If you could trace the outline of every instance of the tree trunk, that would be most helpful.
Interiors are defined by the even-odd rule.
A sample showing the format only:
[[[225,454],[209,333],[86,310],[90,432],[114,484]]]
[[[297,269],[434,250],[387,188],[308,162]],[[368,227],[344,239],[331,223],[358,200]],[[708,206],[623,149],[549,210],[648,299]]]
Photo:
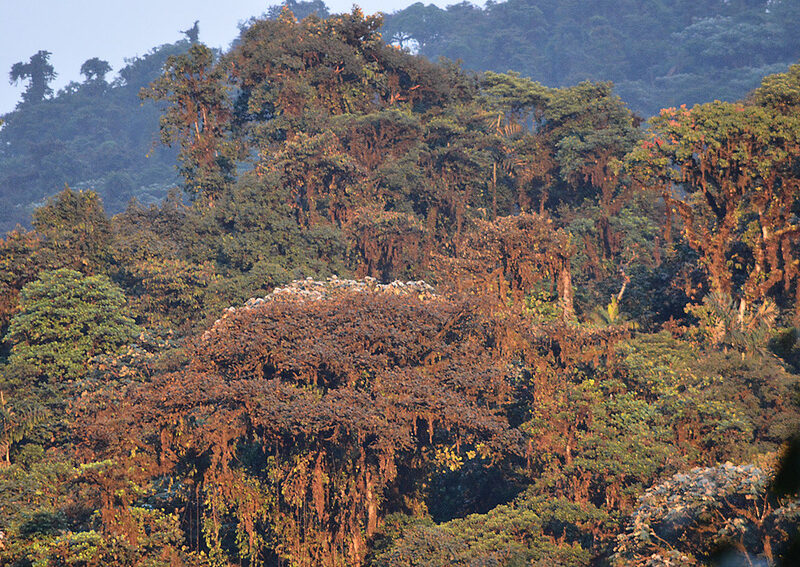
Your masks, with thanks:
[[[561,314],[563,322],[567,323],[575,319],[574,304],[574,294],[571,280],[570,265],[569,259],[564,259],[561,269],[557,277],[558,281],[557,291],[558,291],[559,304],[561,308]]]

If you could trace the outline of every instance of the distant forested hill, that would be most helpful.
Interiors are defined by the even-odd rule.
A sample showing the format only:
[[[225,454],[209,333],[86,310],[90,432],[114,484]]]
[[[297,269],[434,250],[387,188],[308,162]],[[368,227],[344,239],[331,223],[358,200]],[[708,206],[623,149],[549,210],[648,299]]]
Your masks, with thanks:
[[[800,57],[800,2],[793,0],[632,0],[583,2],[578,0],[511,0],[502,3],[488,2],[483,10],[464,1],[444,9],[420,3],[384,18],[382,40],[410,48],[435,61],[440,56],[463,61],[464,68],[473,70],[514,71],[550,87],[570,86],[586,80],[615,82],[616,91],[633,110],[646,117],[657,113],[660,108],[711,101],[741,99],[767,75],[782,72]],[[39,65],[39,82],[31,81],[18,109],[0,118],[6,123],[0,129],[0,233],[12,229],[16,223],[28,223],[32,209],[68,184],[76,189],[91,188],[101,196],[108,212],[119,212],[134,195],[145,204],[160,200],[176,182],[176,151],[153,144],[157,140],[159,108],[151,101],[141,102],[138,92],[158,77],[168,56],[187,52],[190,39],[158,47],[130,61],[114,82],[105,81],[104,60],[87,60],[84,83],[73,82],[53,96],[47,85],[50,72],[46,51],[14,66],[11,75],[23,80]],[[303,2],[288,1],[268,9],[266,18],[276,19],[285,5],[300,19],[313,13],[325,18],[329,13],[322,0]]]
[[[117,80],[106,82],[105,75],[111,68],[101,59],[88,60],[83,67],[85,82],[72,82],[49,99],[33,92],[30,85],[16,110],[2,117],[4,123],[0,131],[0,231],[4,232],[13,228],[16,223],[28,223],[35,204],[63,189],[65,184],[78,188],[89,188],[101,195],[108,212],[119,212],[133,196],[146,203],[158,201],[165,196],[168,188],[176,183],[175,152],[163,146],[154,146],[158,141],[159,108],[151,102],[142,103],[138,96],[140,89],[159,77],[168,56],[183,53],[189,48],[187,40],[154,48],[144,56],[130,59]],[[52,70],[40,51],[30,60]]]
[[[759,85],[762,76],[783,71],[800,57],[800,3],[795,0],[618,0],[510,0],[500,3],[489,0],[483,10],[465,1],[443,9],[420,2],[385,18],[384,39],[415,49],[429,58],[445,57],[462,60],[465,67],[472,70],[515,71],[549,86],[567,86],[586,80],[614,81],[620,96],[636,111],[648,117],[661,108],[719,100],[737,100]]]

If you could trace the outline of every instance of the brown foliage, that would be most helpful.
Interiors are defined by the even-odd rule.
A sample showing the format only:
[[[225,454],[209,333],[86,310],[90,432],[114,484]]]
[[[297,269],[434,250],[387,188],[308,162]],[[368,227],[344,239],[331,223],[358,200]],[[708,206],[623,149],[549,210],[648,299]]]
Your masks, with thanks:
[[[192,537],[202,523],[206,548],[257,561],[271,551],[299,565],[359,565],[370,541],[387,513],[418,507],[423,482],[440,449],[478,452],[488,463],[500,458],[522,459],[527,451],[520,432],[508,425],[505,412],[515,399],[520,363],[536,374],[527,385],[534,400],[563,386],[562,369],[603,361],[620,333],[614,329],[593,333],[562,325],[537,329],[511,311],[494,307],[480,299],[448,300],[438,296],[395,295],[387,291],[338,292],[324,299],[268,300],[230,311],[188,349],[190,364],[179,370],[135,377],[125,388],[104,388],[85,396],[78,405],[85,418],[78,420],[85,451],[117,458],[129,478],[174,483],[185,502],[184,528],[196,547],[204,547]],[[107,502],[109,510],[128,506],[121,496]],[[231,529],[237,532],[238,551],[231,551]],[[104,516],[111,523],[125,514],[107,511]]]
[[[488,296],[501,303],[512,297],[518,303],[535,283],[550,280],[558,292],[563,320],[570,320],[574,317],[570,271],[570,258],[573,252],[570,237],[564,230],[556,229],[552,220],[536,214],[525,213],[512,217],[501,217],[492,222],[476,220],[474,228],[455,243],[453,256],[434,254],[433,263],[445,286],[456,291]]]
[[[256,556],[264,546],[257,533],[264,530],[265,513],[276,532],[274,550],[302,565],[359,564],[382,515],[404,503],[392,500],[399,481],[419,477],[437,446],[457,444],[466,447],[482,443],[488,453],[522,452],[519,434],[508,428],[502,409],[512,398],[500,338],[493,337],[493,328],[479,321],[473,308],[463,303],[363,293],[317,302],[265,302],[222,319],[193,347],[190,367],[129,388],[122,403],[108,403],[85,433],[95,450],[107,450],[136,463],[145,476],[175,475],[190,463],[206,462],[194,476],[205,492],[207,520],[213,527],[207,545],[219,545],[222,517],[233,512],[250,543],[245,555]]]
[[[687,242],[700,256],[712,291],[733,296],[740,300],[742,309],[769,296],[791,295],[794,291],[795,316],[799,317],[800,293],[797,248],[800,241],[800,226],[796,223],[797,198],[800,181],[797,175],[797,165],[800,154],[800,123],[795,116],[785,116],[773,109],[752,104],[715,102],[688,109],[664,109],[659,117],[654,118],[651,134],[628,158],[638,183],[650,184],[661,189],[666,206],[668,235],[673,223],[680,229]]]
[[[375,277],[385,280],[414,271],[424,269],[430,247],[425,227],[413,215],[402,213],[383,211],[374,207],[366,207],[358,210],[356,216],[346,225],[345,230],[361,260],[360,275]]]

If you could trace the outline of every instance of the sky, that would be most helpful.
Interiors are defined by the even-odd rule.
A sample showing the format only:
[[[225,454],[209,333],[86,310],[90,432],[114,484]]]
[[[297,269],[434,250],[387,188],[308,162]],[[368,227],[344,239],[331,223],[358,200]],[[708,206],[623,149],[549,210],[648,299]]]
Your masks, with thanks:
[[[15,62],[27,62],[31,56],[40,50],[51,51],[50,61],[59,77],[51,85],[56,91],[71,81],[83,81],[79,69],[83,62],[95,56],[109,62],[115,73],[125,65],[124,59],[143,55],[153,47],[182,39],[181,31],[190,28],[195,20],[199,20],[200,40],[210,46],[226,49],[238,33],[237,23],[262,14],[272,5],[279,4],[282,0],[228,0],[212,2],[205,0],[62,0],[0,0],[0,116],[14,109],[25,85],[12,86],[7,75]],[[358,0],[358,4],[367,13],[382,11],[390,13],[413,4],[416,0]],[[335,13],[351,11],[353,0],[325,0],[329,10]],[[424,0],[442,7],[455,3],[459,0]]]

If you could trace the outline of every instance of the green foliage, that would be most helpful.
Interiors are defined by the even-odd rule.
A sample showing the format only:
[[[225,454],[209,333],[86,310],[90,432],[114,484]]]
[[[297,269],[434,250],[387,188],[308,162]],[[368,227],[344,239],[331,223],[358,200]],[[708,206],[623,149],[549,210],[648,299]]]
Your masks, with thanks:
[[[0,243],[0,296],[2,300],[0,304],[0,320],[4,330],[18,306],[18,294],[22,287],[27,283],[36,279],[38,271],[43,268],[53,268],[49,252],[43,251],[42,237],[35,232],[18,229],[8,233]]]
[[[665,107],[741,98],[758,84],[762,76],[783,71],[800,57],[800,43],[793,32],[800,18],[795,2],[759,0],[745,2],[697,1],[652,1],[626,0],[614,3],[586,3],[558,0],[511,0],[487,4],[483,9],[463,3],[442,8],[417,3],[386,17],[384,36],[395,45],[415,51],[433,60],[441,56],[462,61],[469,70],[504,72],[511,68],[534,80],[555,87],[575,84],[583,80],[614,81],[621,96],[638,112],[650,116]]]
[[[784,113],[793,112],[800,104],[800,65],[792,65],[786,73],[773,74],[764,78],[760,87],[753,91],[751,98],[754,103],[763,106],[775,108]]]
[[[28,63],[17,62],[13,65],[9,74],[10,82],[16,84],[18,81],[28,79],[29,83],[23,95],[23,103],[28,104],[40,102],[53,92],[48,83],[55,79],[57,75],[53,67],[49,62],[49,56],[52,54],[48,51],[40,50],[30,58]]]
[[[619,324],[624,320],[624,315],[621,314],[617,297],[615,295],[611,301],[604,309],[598,308],[590,314],[591,321],[599,325],[614,325]]]
[[[795,211],[799,208],[797,165],[800,158],[800,121],[795,113],[785,113],[779,100],[771,100],[766,93],[786,88],[787,82],[799,79],[795,71],[765,80],[761,93],[746,103],[711,103],[697,106],[690,110],[685,107],[665,109],[652,120],[649,135],[626,157],[627,169],[639,185],[660,189],[666,206],[668,232],[675,224],[689,246],[697,252],[708,279],[707,289],[742,301],[743,307],[772,297],[782,307],[793,308],[797,317],[796,281],[800,274],[796,257],[800,231]]]
[[[179,141],[181,148],[179,155],[180,171],[186,182],[186,189],[193,194],[204,194],[212,199],[219,195],[226,184],[230,181],[237,154],[237,145],[224,139],[226,125],[231,113],[228,103],[228,87],[223,78],[219,66],[212,71],[214,52],[201,43],[193,43],[187,52],[179,55],[170,55],[164,64],[164,73],[146,89],[142,89],[139,97],[168,102],[169,106],[160,119],[161,140],[166,146]]]
[[[653,479],[679,457],[672,437],[673,433],[663,408],[649,400],[634,389],[627,389],[618,381],[596,377],[565,384],[560,392],[549,395],[538,403],[531,404],[529,419],[520,427],[529,437],[532,449],[530,473],[543,492],[557,495],[561,494],[576,502],[605,508],[608,513],[628,507],[646,479]]]
[[[105,77],[112,69],[109,63],[96,57],[94,57],[85,61],[81,66],[80,71],[82,75],[84,75],[86,82],[96,85],[106,84]]]
[[[185,51],[189,43],[179,42],[158,47],[139,57],[128,59],[120,72],[120,78],[108,84],[101,79],[105,61],[95,58],[84,63],[92,78],[81,84],[72,83],[52,97],[23,104],[3,117],[4,123],[0,131],[0,228],[3,232],[13,229],[17,223],[28,224],[32,212],[45,199],[68,184],[73,187],[98,191],[110,212],[120,212],[133,195],[149,205],[163,198],[168,187],[177,180],[174,169],[175,151],[153,147],[158,135],[158,107],[154,104],[141,104],[137,96],[140,89],[158,76],[167,56]]]
[[[443,567],[451,565],[467,566],[478,565],[516,566],[521,565],[585,566],[591,563],[592,532],[608,521],[608,517],[600,510],[591,505],[579,505],[564,498],[543,497],[530,489],[506,505],[501,505],[484,514],[476,514],[437,525],[420,520],[412,521],[400,516],[390,517],[384,530],[383,540],[377,543],[378,551],[368,564],[401,567],[416,565]]]
[[[266,16],[271,19],[277,19],[285,9],[291,11],[292,15],[298,20],[302,20],[309,16],[314,15],[323,19],[330,16],[328,9],[323,0],[289,0],[285,0],[281,4],[272,6],[267,11]]]
[[[479,101],[490,110],[500,153],[495,159],[494,180],[498,167],[513,185],[516,204],[521,210],[537,210],[541,214],[551,213],[581,244],[571,264],[573,271],[582,283],[603,281],[620,265],[636,256],[650,257],[653,244],[641,233],[652,230],[649,207],[636,207],[632,185],[624,176],[621,167],[625,154],[633,148],[640,135],[637,118],[612,91],[610,84],[584,82],[572,87],[558,89],[546,88],[514,73],[502,74],[488,72],[482,77]],[[586,310],[591,312],[599,299],[596,295],[587,301],[590,305]],[[595,289],[584,290],[582,294],[599,292]]]
[[[79,530],[92,513],[92,507],[97,504],[97,493],[88,487],[81,477],[80,470],[67,461],[46,456],[26,465],[19,463],[0,469],[0,488],[4,497],[0,501],[0,516],[5,532],[5,548],[0,551],[0,561],[8,565],[29,565],[33,549],[43,540],[47,541],[69,529]]]
[[[619,171],[618,163],[639,139],[638,120],[619,98],[612,93],[611,83],[583,82],[575,86],[563,88],[546,88],[515,73],[503,74],[488,72],[482,78],[482,102],[499,115],[499,125],[506,124],[500,132],[513,139],[518,137],[514,167],[521,175],[525,169],[530,169],[529,175],[543,183],[538,200],[539,209],[562,202],[579,201],[586,198],[593,199],[602,195],[610,206],[613,194],[620,192],[615,179]],[[547,203],[549,197],[555,203]]]
[[[213,214],[222,231],[215,254],[225,270],[247,274],[259,264],[263,266],[270,264],[277,266],[276,274],[279,278],[263,281],[261,289],[270,289],[276,285],[286,283],[295,277],[314,275],[344,274],[348,273],[347,248],[341,231],[333,225],[325,223],[313,226],[305,227],[298,223],[291,205],[290,189],[273,176],[245,175],[215,208]]]
[[[0,448],[5,454],[5,467],[11,463],[10,454],[12,446],[23,440],[28,433],[45,419],[45,412],[41,406],[27,404],[16,407],[6,402],[4,392],[0,397],[0,442]]]
[[[531,417],[520,427],[528,434],[531,484],[525,494],[484,514],[475,515],[437,525],[402,518],[387,526],[383,540],[377,541],[375,565],[388,564],[485,564],[514,565],[518,561],[571,565],[595,563],[608,547],[613,534],[621,532],[621,513],[629,513],[646,485],[695,463],[713,463],[724,458],[749,459],[764,450],[775,450],[797,419],[797,408],[781,407],[780,399],[791,399],[798,377],[790,376],[768,359],[741,361],[740,357],[702,356],[691,343],[676,340],[665,334],[644,336],[618,345],[619,360],[613,374],[596,370],[588,376],[580,371],[555,390],[547,389],[539,368],[538,396],[525,403]]]
[[[5,532],[4,546],[0,550],[0,560],[4,565],[49,567],[67,565],[82,566],[107,565],[164,567],[178,565],[211,566],[208,556],[187,552],[178,514],[164,512],[149,505],[131,507],[124,511],[125,532],[108,533],[100,527],[100,514],[94,512],[101,504],[103,498],[101,486],[112,479],[107,476],[109,462],[73,463],[51,458],[40,459],[26,468],[16,465],[0,470],[0,488],[4,497],[0,506],[0,516]],[[123,513],[118,510],[111,515]]]
[[[91,191],[73,191],[68,187],[48,200],[46,204],[35,211],[33,215],[33,225],[35,230],[44,237],[46,246],[59,266],[66,266],[89,273],[95,273],[102,270],[109,260],[111,245],[111,227],[98,195]]]
[[[199,265],[180,260],[171,260],[164,258],[153,258],[135,263],[130,272],[130,277],[135,281],[134,288],[138,293],[137,299],[132,301],[132,308],[152,325],[161,322],[166,322],[179,329],[189,321],[197,317],[210,304],[209,291],[217,277],[212,265]]]
[[[558,320],[560,315],[558,307],[557,295],[553,293],[543,280],[534,289],[525,299],[526,307],[537,322],[547,323],[551,323]]]
[[[795,328],[778,329],[768,342],[769,350],[786,363],[789,368],[796,374],[800,369],[800,344],[798,344],[798,330]]]
[[[11,319],[7,339],[12,345],[9,363],[33,378],[56,382],[84,377],[91,357],[114,351],[133,340],[139,331],[132,319],[125,315],[126,299],[120,290],[104,275],[88,276],[65,268],[42,273],[39,279],[26,285],[22,290],[20,298],[20,312]]]
[[[776,317],[776,306],[771,300],[767,300],[757,307],[747,307],[741,304],[738,309],[730,297],[720,293],[711,293],[704,298],[702,305],[687,307],[687,311],[699,319],[699,330],[713,347],[732,347],[743,352],[763,351],[771,334],[772,327]]]
[[[134,508],[129,512],[131,525],[137,535],[133,538],[105,533],[92,529],[77,531],[60,530],[54,536],[37,538],[25,551],[32,567],[49,567],[59,565],[67,565],[79,567],[91,567],[97,565],[117,565],[122,567],[144,565],[151,567],[166,567],[178,564],[202,567],[214,565],[210,559],[201,554],[189,554],[185,550],[177,516],[146,508]]]
[[[701,352],[695,343],[676,340],[663,332],[656,335],[644,335],[620,347],[625,379],[629,389],[641,392],[645,399],[652,400],[669,425],[677,448],[693,461],[708,464],[727,459],[739,461],[754,458],[756,454],[776,450],[780,443],[791,435],[797,412],[794,401],[798,384],[797,376],[789,373],[771,356],[751,356],[744,359],[737,353]]]
[[[504,52],[504,62],[522,56],[577,85],[552,89],[515,73],[472,75],[449,63],[436,64],[382,43],[382,18],[354,11],[327,19],[321,2],[291,2],[247,23],[227,55],[198,44],[197,22],[182,41],[128,62],[117,81],[106,83],[107,63],[91,58],[82,69],[87,81],[72,84],[55,98],[19,105],[0,132],[0,198],[14,186],[39,200],[71,178],[93,183],[99,192],[65,189],[34,211],[34,231],[14,230],[0,242],[0,325],[9,322],[0,386],[0,525],[6,533],[0,563],[17,567],[79,565],[348,565],[605,565],[618,544],[619,560],[647,561],[663,539],[687,560],[710,558],[706,543],[736,542],[766,559],[768,549],[750,505],[787,519],[755,469],[717,463],[750,461],[778,448],[798,425],[795,332],[786,331],[771,342],[788,366],[763,351],[774,318],[787,325],[798,291],[798,69],[768,78],[747,101],[668,109],[653,120],[648,135],[608,82],[583,82],[586,76],[627,79],[634,58],[652,70],[648,86],[689,81],[709,65],[746,64],[740,82],[784,56],[758,58],[773,34],[797,12],[778,0],[745,23],[728,4],[753,17],[761,1],[624,3],[612,26],[607,4],[513,0],[485,7],[409,7],[427,31],[425,49],[447,39],[450,17],[466,30],[487,15],[506,15],[541,40],[527,51]],[[180,146],[179,166],[191,199],[184,201],[177,188],[156,206],[162,161],[144,168],[133,159],[155,132],[153,108],[122,126],[116,121],[143,94],[164,105],[162,140]],[[129,194],[144,196],[108,220],[98,194]],[[671,72],[671,58],[659,33],[681,38],[683,61]],[[627,32],[652,38],[648,53]],[[681,537],[671,517],[694,525]],[[27,136],[32,123],[53,133]],[[379,282],[399,277],[435,283]],[[372,276],[356,283],[332,275]],[[481,28],[491,51],[495,31]]]

